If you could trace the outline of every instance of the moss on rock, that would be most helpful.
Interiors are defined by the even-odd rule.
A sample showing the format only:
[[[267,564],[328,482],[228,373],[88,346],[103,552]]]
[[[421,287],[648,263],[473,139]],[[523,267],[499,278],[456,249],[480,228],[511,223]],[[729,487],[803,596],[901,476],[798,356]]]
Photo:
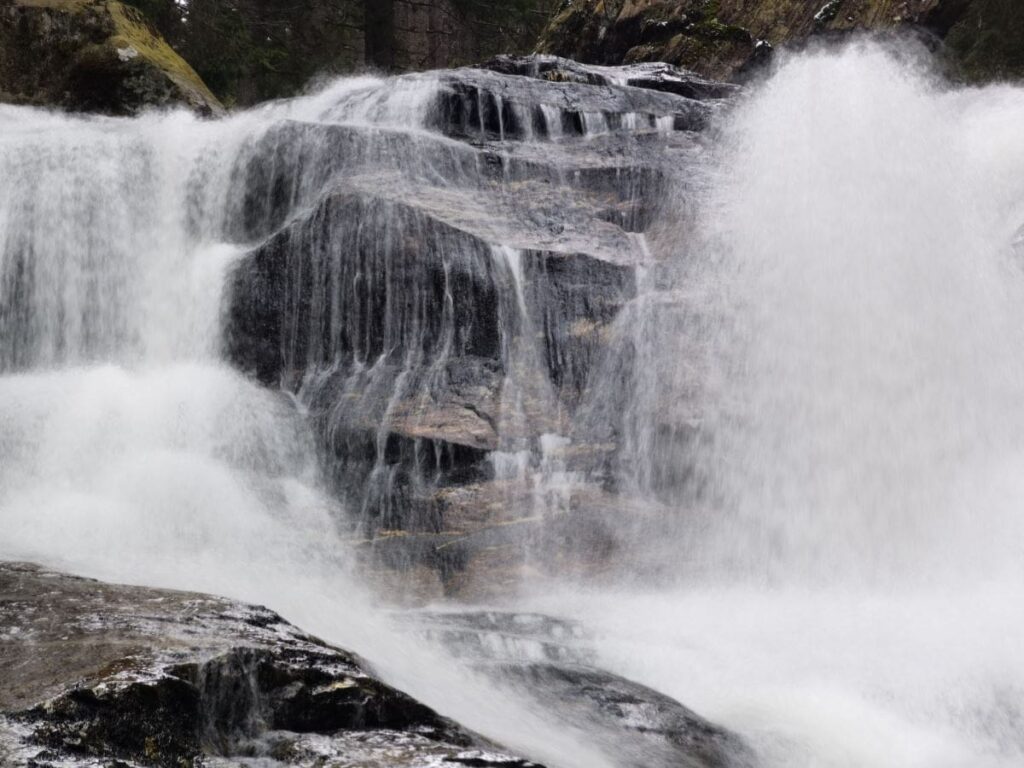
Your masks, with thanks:
[[[0,100],[16,103],[56,106],[72,110],[127,115],[155,106],[185,105],[203,114],[218,114],[224,109],[192,68],[157,34],[138,11],[113,0],[0,0]]]
[[[1024,3],[1001,0],[750,0],[570,0],[545,31],[538,48],[540,52],[571,57],[585,62],[611,64],[645,61],[665,61],[721,80],[735,77],[754,57],[760,40],[774,47],[798,43],[816,34],[841,34],[859,31],[887,31],[906,26],[922,27],[943,40],[952,67],[973,82],[1024,77]]]

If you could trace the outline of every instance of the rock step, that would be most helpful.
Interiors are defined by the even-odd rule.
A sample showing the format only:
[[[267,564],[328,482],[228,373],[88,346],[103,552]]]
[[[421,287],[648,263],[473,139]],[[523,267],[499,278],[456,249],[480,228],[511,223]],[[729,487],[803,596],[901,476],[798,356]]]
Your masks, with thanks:
[[[563,429],[561,410],[576,402],[605,343],[604,331],[635,291],[633,267],[620,262],[639,257],[607,250],[608,262],[588,254],[535,250],[512,252],[493,245],[503,237],[497,216],[474,215],[474,203],[413,197],[408,191],[388,196],[380,186],[355,179],[348,190],[331,193],[311,212],[295,221],[237,264],[229,284],[227,354],[237,367],[254,373],[262,381],[300,392],[321,435],[337,488],[343,491],[370,517],[389,527],[395,523],[389,510],[408,505],[407,487],[485,473],[486,452],[498,449],[504,440],[526,440]],[[571,240],[569,231],[552,235],[549,246],[594,245]],[[611,241],[624,247],[633,241],[608,224]],[[429,519],[414,524],[418,514],[411,508],[404,513],[409,525],[433,527]],[[511,376],[520,396],[506,397]]]
[[[435,103],[427,113],[428,126],[446,135],[462,138],[521,139],[543,140],[623,130],[699,131],[705,127],[713,109],[702,101],[675,94],[606,81],[602,83],[563,82],[508,75],[503,72],[484,69],[461,69],[435,75],[438,92]]]
[[[254,139],[237,158],[233,175],[244,192],[228,217],[231,237],[243,243],[266,238],[302,210],[309,207],[335,183],[357,176],[390,178],[399,173],[402,183],[389,185],[389,189],[402,189],[406,183],[435,190],[448,189],[469,194],[478,191],[507,205],[510,199],[527,206],[534,196],[551,195],[555,189],[561,196],[588,202],[597,218],[613,219],[615,207],[643,209],[665,189],[664,169],[693,163],[699,143],[692,135],[606,134],[588,140],[544,144],[482,140],[471,145],[417,129],[373,126],[321,124],[284,120]],[[642,228],[643,223],[623,219],[624,226],[634,232]],[[532,186],[521,190],[521,184],[533,182]]]

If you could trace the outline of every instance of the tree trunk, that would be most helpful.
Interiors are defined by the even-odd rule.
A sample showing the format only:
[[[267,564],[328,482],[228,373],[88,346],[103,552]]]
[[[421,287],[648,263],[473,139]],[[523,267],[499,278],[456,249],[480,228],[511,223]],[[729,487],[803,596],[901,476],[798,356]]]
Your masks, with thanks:
[[[384,70],[393,70],[395,66],[395,37],[393,0],[365,0],[364,7],[365,53],[365,59],[368,64]]]

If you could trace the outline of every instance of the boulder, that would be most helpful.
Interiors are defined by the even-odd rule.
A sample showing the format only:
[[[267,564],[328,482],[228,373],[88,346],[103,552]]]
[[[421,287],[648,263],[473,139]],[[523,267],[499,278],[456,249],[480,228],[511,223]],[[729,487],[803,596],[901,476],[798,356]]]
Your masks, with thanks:
[[[0,563],[0,730],[0,763],[9,768],[91,768],[101,766],[207,767],[237,765],[260,758],[281,766],[378,766],[407,764],[527,767],[531,764],[499,749],[376,678],[360,658],[308,636],[267,609],[204,595],[108,584],[49,571],[29,564]]]
[[[618,766],[642,768],[753,768],[757,760],[749,748],[738,736],[712,723],[675,700],[638,683],[598,667],[586,630],[576,623],[535,613],[505,613],[496,610],[413,614],[412,620],[426,637],[446,644],[500,687],[511,688],[532,699],[547,720],[590,731],[601,748]]]
[[[0,100],[12,103],[59,107],[63,109],[129,116],[150,107],[185,106],[205,115],[222,114],[223,108],[192,68],[164,41],[138,10],[113,0],[0,0]]]
[[[482,595],[478,581],[504,585],[542,546],[545,556],[574,560],[607,549],[607,537],[572,534],[585,524],[546,486],[568,479],[559,448],[612,341],[618,316],[635,300],[640,275],[658,268],[650,232],[661,204],[677,205],[690,193],[677,186],[686,169],[701,167],[707,154],[699,130],[735,89],[668,68],[588,68],[548,57],[503,57],[481,68],[400,77],[384,88],[369,87],[330,109],[330,123],[284,120],[259,135],[240,153],[233,171],[239,190],[234,239],[255,244],[229,274],[225,309],[227,358],[263,383],[295,393],[312,419],[331,489],[344,500],[372,562],[425,576],[423,594]],[[615,451],[578,444],[571,451],[592,455],[591,469],[612,464]],[[426,128],[403,126],[393,118],[412,102]]]

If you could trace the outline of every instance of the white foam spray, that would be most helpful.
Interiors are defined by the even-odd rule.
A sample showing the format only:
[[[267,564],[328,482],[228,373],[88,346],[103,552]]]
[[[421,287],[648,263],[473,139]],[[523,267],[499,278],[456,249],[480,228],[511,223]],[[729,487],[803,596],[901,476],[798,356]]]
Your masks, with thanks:
[[[655,334],[651,355],[677,355],[675,397],[694,397],[702,438],[679,452],[678,460],[692,462],[699,484],[658,490],[678,507],[677,535],[667,559],[680,575],[677,586],[660,591],[581,594],[539,601],[540,609],[567,611],[604,630],[604,661],[619,671],[659,688],[747,736],[768,766],[1010,767],[1024,761],[1024,483],[1024,267],[1011,244],[1024,218],[1024,91],[1005,87],[954,91],[937,85],[922,68],[871,45],[793,57],[742,101],[723,128],[720,165],[702,215],[703,237],[678,258],[687,318],[704,318],[677,335]],[[637,426],[636,446],[651,446],[656,420]],[[662,364],[657,397],[667,399],[673,384]],[[699,387],[689,388],[693,360],[701,361]],[[649,547],[666,558],[663,541]]]

